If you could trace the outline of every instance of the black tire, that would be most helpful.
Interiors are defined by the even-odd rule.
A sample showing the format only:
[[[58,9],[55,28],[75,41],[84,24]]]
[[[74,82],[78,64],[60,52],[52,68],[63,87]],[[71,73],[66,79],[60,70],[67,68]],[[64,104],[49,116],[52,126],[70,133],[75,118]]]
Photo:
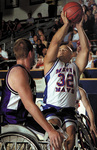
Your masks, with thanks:
[[[18,150],[16,149],[21,150],[21,149],[24,150],[42,150],[39,145],[38,142],[39,141],[36,141],[35,137],[32,137],[25,134],[12,132],[12,134],[10,131],[9,133],[5,133],[0,135],[0,150],[9,150],[7,149],[14,150]]]
[[[88,150],[94,150],[94,146],[92,142],[92,138],[88,128],[87,127],[83,122],[80,122],[80,124],[78,128],[78,135],[79,143],[81,147],[81,149],[82,149],[85,150],[83,149]]]
[[[90,122],[88,117],[82,114],[81,115],[82,120],[83,124],[85,119],[86,124],[85,125],[87,129],[89,135],[91,139],[91,141],[94,147],[97,147],[97,142],[96,137],[94,133],[95,132],[90,133]]]

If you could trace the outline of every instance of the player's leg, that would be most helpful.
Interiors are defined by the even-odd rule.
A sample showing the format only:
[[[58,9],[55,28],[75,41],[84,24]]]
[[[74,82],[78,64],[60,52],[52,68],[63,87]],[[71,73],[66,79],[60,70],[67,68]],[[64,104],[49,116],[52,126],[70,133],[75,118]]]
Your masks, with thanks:
[[[66,140],[68,150],[72,150],[75,144],[75,126],[72,125],[68,127],[67,126],[66,131],[68,135],[68,137],[67,142]]]
[[[58,129],[58,127],[61,127],[61,120],[57,116],[50,116],[50,117],[46,118],[50,124],[52,124],[55,127],[56,130]],[[50,146],[50,150],[53,150],[53,147]],[[59,149],[55,149],[55,150],[59,150]],[[57,128],[56,127],[57,127]],[[61,149],[60,150],[61,150]]]
[[[65,150],[73,150],[73,148],[75,144],[75,136],[76,130],[75,125],[76,127],[75,123],[71,122],[66,122],[63,127],[64,128],[62,128],[64,132],[65,130],[68,136],[67,140],[64,142],[64,144]],[[49,122],[55,126],[62,127],[60,126],[61,124],[61,123],[60,119],[56,117],[55,119],[55,116],[53,116],[54,118],[49,120]],[[49,149],[52,150],[52,149],[53,148]]]
[[[53,119],[48,120],[48,122],[55,126],[61,127],[61,123],[59,119],[55,118]]]
[[[64,145],[65,146],[65,150],[73,150],[75,143],[75,137],[76,131],[76,127],[75,123],[71,122],[65,122],[64,126],[62,128],[65,132],[66,130],[66,132],[68,136],[68,137]]]

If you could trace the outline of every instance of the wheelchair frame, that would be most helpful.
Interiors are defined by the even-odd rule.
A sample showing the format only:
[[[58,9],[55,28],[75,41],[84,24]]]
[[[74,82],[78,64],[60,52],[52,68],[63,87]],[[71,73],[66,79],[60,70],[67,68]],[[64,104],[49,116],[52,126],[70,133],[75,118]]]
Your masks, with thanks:
[[[88,117],[82,114],[80,116],[77,112],[77,122],[76,120],[77,128],[76,132],[75,143],[74,150],[95,150],[97,149],[96,138],[94,133],[93,132],[91,136],[90,129],[90,122]]]
[[[10,125],[1,126],[0,143],[0,150],[34,150],[50,150],[50,143],[47,135],[44,135],[40,133],[35,131],[32,129],[26,127],[22,125],[16,125],[8,124]],[[96,150],[96,139],[94,135],[92,136],[91,137],[89,126],[90,128],[89,120],[85,115],[81,115],[77,114],[77,120],[75,122],[77,125],[77,127],[75,139],[75,143],[74,150]],[[63,150],[65,149],[63,146]]]
[[[18,125],[8,124],[10,125],[1,126],[0,144],[1,144],[0,150],[18,150],[16,149],[21,150],[29,150],[27,149],[36,150],[46,150],[45,147],[49,143],[46,139],[45,134],[43,138],[43,136],[44,135],[31,129],[22,125]],[[48,136],[47,137],[48,139]]]

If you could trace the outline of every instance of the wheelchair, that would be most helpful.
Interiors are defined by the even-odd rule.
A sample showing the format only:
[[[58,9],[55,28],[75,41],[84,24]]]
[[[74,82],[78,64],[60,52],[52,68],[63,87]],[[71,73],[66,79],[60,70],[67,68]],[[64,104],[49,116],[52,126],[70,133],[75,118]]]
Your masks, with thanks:
[[[47,132],[44,131],[40,126],[36,127],[37,124],[36,124],[34,119],[32,120],[34,125],[33,124],[33,129],[28,126],[24,125],[26,124],[25,122],[22,124],[9,124],[5,125],[4,122],[4,118],[3,114],[0,113],[0,150],[49,150],[50,148],[50,140],[49,140]],[[33,118],[30,116],[29,116],[29,117]],[[38,127],[38,131],[37,129]]]
[[[50,150],[50,142],[47,133],[44,134],[40,132],[38,132],[30,128],[23,125],[13,125],[15,124],[2,125],[2,121],[1,123],[1,127],[0,142],[0,150]],[[86,116],[81,114],[82,115],[76,114],[77,120],[75,120],[76,126],[77,124],[75,140],[75,145],[73,150],[97,150],[97,142],[94,134],[91,135],[90,132],[90,124],[89,120]],[[62,149],[63,150],[65,150],[64,145]]]
[[[35,131],[32,129],[30,129],[30,128],[23,125],[20,125],[16,124],[17,125],[12,124],[8,124],[8,125],[1,126],[0,143],[0,150],[46,150],[47,148],[50,144],[49,140],[48,142],[48,137],[47,133],[43,135],[43,133]]]
[[[90,133],[90,122],[88,117],[82,114],[78,115],[80,114],[76,113],[77,120],[76,123],[77,127],[76,131],[75,142],[74,150],[97,150],[97,141],[94,133],[92,133],[94,132]]]

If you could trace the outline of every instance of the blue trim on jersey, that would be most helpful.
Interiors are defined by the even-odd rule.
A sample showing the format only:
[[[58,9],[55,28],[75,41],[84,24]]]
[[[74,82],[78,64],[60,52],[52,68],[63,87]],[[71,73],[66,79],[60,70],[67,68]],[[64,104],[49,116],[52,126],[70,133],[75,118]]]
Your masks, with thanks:
[[[43,103],[46,103],[47,95],[47,87],[46,87],[43,95],[44,99],[43,97]]]
[[[47,84],[50,78],[50,74],[53,70],[59,61],[59,60],[58,58],[52,67],[47,73],[45,76],[45,81],[47,86]],[[46,86],[43,96],[44,96],[43,101],[45,103],[46,103],[47,97],[47,91],[48,87]]]
[[[59,59],[56,60],[56,62],[54,64],[51,69],[47,72],[47,74],[45,75],[45,82],[46,82],[46,85],[47,85],[48,82],[48,83],[51,77],[50,75],[53,70],[58,63],[59,62]],[[49,106],[51,107],[59,108],[55,106],[49,105],[46,104],[47,98],[48,97],[48,94],[47,91],[48,91],[48,86],[46,86],[45,91],[44,91],[44,95],[43,96],[44,98],[43,98],[43,103],[46,104],[46,106],[44,106],[49,108]],[[77,65],[75,63],[71,63],[72,65],[76,67],[76,77],[79,84],[79,74],[78,74],[78,68]],[[65,66],[68,66],[70,63],[65,64]],[[59,107],[60,108],[60,107]]]
[[[55,109],[59,110],[63,107],[54,106],[56,105],[47,104],[41,107],[43,107],[43,110],[48,109],[52,107],[57,108]]]
[[[59,61],[59,59],[56,60],[56,61],[49,71],[46,73],[45,78],[50,74],[55,67]]]
[[[47,91],[48,87],[46,86],[43,96],[44,96],[43,101],[45,103],[46,103],[47,95]],[[45,80],[45,81],[47,85],[47,81],[48,82],[50,78],[50,74],[49,73]]]

